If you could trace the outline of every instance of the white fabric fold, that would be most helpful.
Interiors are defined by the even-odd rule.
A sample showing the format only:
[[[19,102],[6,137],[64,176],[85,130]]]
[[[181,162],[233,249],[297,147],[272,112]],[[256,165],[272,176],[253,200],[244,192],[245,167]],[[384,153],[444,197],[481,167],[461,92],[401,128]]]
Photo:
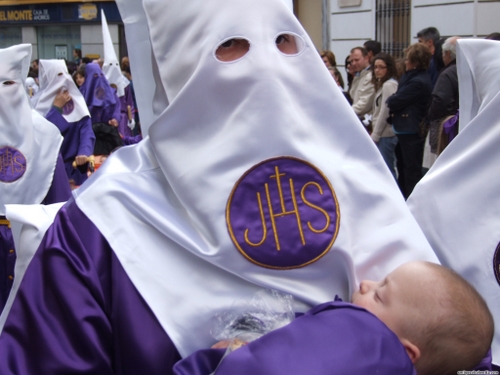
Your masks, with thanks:
[[[497,60],[500,55],[500,44],[496,41],[460,39],[457,46],[460,99],[461,103],[460,113],[461,131],[446,148],[423,179],[418,183],[408,201],[409,207],[439,258],[442,264],[455,270],[471,283],[481,294],[486,301],[494,317],[496,329],[492,348],[493,362],[500,366],[500,227],[498,223],[498,214],[500,210],[500,178],[498,172],[498,163],[500,159],[500,114],[500,65]],[[468,101],[469,105],[462,107],[463,102]]]
[[[24,275],[29,264],[40,244],[47,230],[52,223],[57,213],[64,203],[58,203],[49,205],[7,205],[7,217],[11,224],[16,251],[15,276],[9,296],[5,306],[0,316],[0,334],[2,330]]]
[[[39,69],[40,91],[34,99],[33,106],[41,115],[45,117],[52,107],[55,97],[61,90],[68,91],[71,97],[71,101],[63,108],[62,116],[69,122],[76,122],[80,120],[84,117],[90,115],[87,105],[83,96],[68,72],[66,64],[63,60],[45,60],[41,59],[39,62]]]
[[[348,300],[362,278],[379,279],[401,264],[414,259],[438,261],[409,211],[399,190],[375,146],[330,76],[308,36],[283,0],[191,1],[144,1],[144,11],[148,24],[140,27],[133,23],[145,20],[125,18],[126,27],[148,28],[160,81],[170,104],[149,128],[149,137],[137,145],[120,149],[112,155],[93,177],[93,181],[77,189],[76,203],[107,239],[129,276],[183,356],[211,345],[210,321],[216,312],[229,309],[236,299],[248,297],[263,286],[294,295],[298,312],[338,296]],[[284,269],[261,266],[242,255],[231,238],[226,209],[230,204],[232,193],[246,173],[269,160],[300,160],[317,169],[331,185],[338,204],[338,230],[332,246],[319,257],[299,267]],[[223,63],[216,59],[215,52],[220,43],[234,37],[248,39],[250,51],[238,61]],[[295,35],[304,42],[299,54],[285,55],[277,49],[276,39],[280,34]],[[120,10],[131,7],[129,0],[117,1]],[[329,218],[335,218],[336,212],[328,211]]]

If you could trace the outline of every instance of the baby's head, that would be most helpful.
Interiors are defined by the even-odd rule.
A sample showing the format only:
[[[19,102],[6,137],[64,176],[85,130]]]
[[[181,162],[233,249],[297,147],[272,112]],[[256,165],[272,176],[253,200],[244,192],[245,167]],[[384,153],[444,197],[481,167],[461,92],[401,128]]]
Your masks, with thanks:
[[[396,334],[406,349],[419,375],[455,374],[460,370],[472,370],[485,356],[491,344],[493,336],[493,318],[484,300],[471,285],[455,272],[442,266],[426,262],[410,262],[399,267],[380,282],[363,281],[358,291],[353,294],[352,302],[357,305],[363,307],[378,317]]]

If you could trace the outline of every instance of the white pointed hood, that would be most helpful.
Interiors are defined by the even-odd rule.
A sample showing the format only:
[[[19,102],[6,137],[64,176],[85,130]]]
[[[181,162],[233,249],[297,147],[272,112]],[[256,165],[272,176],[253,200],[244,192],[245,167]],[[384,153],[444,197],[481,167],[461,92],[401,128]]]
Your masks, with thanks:
[[[36,97],[36,101],[33,103],[34,107],[41,115],[45,117],[52,107],[56,95],[62,90],[68,91],[72,98],[63,108],[62,116],[69,122],[76,122],[87,116],[91,117],[84,98],[68,72],[66,64],[63,60],[39,60],[39,69],[40,91]]]
[[[475,100],[475,104],[460,109],[460,121],[463,126],[460,132],[447,147],[423,179],[418,183],[408,201],[408,205],[442,263],[458,272],[476,288],[487,302],[495,321],[496,330],[492,347],[493,362],[500,366],[500,227],[499,223],[500,201],[500,177],[499,173],[500,149],[500,67],[498,56],[500,56],[500,45],[499,41],[460,39],[457,43],[457,63],[460,100],[469,95],[471,102]]]
[[[130,83],[124,75],[122,74],[120,64],[116,55],[105,15],[104,10],[101,10],[102,28],[104,51],[104,61],[102,69],[109,83],[116,85],[118,98],[125,95],[125,89]]]
[[[437,260],[411,215],[392,177],[376,148],[326,69],[307,34],[283,0],[244,0],[222,1],[144,0],[143,4],[154,58],[170,105],[149,128],[149,137],[136,146],[120,149],[109,158],[89,183],[79,189],[76,203],[101,231],[117,255],[129,276],[181,353],[185,355],[211,344],[210,320],[217,311],[228,309],[236,299],[251,295],[263,286],[294,295],[297,311],[333,299],[337,294],[348,300],[361,278],[379,279],[404,262],[416,259]],[[243,39],[249,42],[249,52],[235,61],[221,63],[216,56],[217,47],[238,47]],[[297,50],[287,54],[279,49],[296,40]],[[117,2],[120,10],[129,7],[129,0]]]
[[[25,89],[25,81],[29,67],[31,55],[31,45],[23,44],[0,50],[0,215],[5,215],[5,204],[31,204],[40,203],[46,195],[51,185],[62,139],[59,130],[35,111],[31,109],[29,98]]]

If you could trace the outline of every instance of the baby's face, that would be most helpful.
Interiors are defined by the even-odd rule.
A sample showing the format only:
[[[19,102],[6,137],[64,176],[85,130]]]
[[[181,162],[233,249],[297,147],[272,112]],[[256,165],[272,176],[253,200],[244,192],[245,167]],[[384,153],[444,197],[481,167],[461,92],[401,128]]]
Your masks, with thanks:
[[[354,293],[352,297],[352,303],[362,307],[371,312],[386,324],[400,339],[405,327],[409,324],[416,324],[415,319],[425,319],[425,314],[418,313],[425,309],[426,305],[425,301],[433,291],[429,289],[429,280],[432,279],[429,268],[423,262],[410,262],[399,267],[381,281],[366,281],[361,282],[359,290]]]

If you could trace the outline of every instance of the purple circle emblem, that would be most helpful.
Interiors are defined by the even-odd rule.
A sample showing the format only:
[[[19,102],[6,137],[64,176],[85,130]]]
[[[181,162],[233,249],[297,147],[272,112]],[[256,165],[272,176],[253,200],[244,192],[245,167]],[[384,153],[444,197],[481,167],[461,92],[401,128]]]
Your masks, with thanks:
[[[262,267],[277,269],[292,269],[306,266],[318,260],[329,251],[337,236],[340,222],[339,207],[335,193],[330,183],[320,170],[308,162],[292,157],[280,157],[263,161],[246,172],[235,185],[228,200],[226,211],[226,219],[229,232],[234,244],[246,259]]]
[[[26,171],[26,159],[22,153],[18,150],[9,146],[0,148],[0,181],[7,183],[13,182],[19,179],[23,176]]]
[[[75,107],[74,104],[73,100],[72,99],[64,105],[62,109],[63,111],[63,115],[68,115],[72,113]]]
[[[497,281],[500,285],[500,244],[499,244],[496,249],[493,260],[494,273]]]
[[[98,87],[97,89],[96,87],[95,94],[94,92],[96,98],[100,100],[103,100],[105,97],[105,92],[104,88],[100,87]]]

